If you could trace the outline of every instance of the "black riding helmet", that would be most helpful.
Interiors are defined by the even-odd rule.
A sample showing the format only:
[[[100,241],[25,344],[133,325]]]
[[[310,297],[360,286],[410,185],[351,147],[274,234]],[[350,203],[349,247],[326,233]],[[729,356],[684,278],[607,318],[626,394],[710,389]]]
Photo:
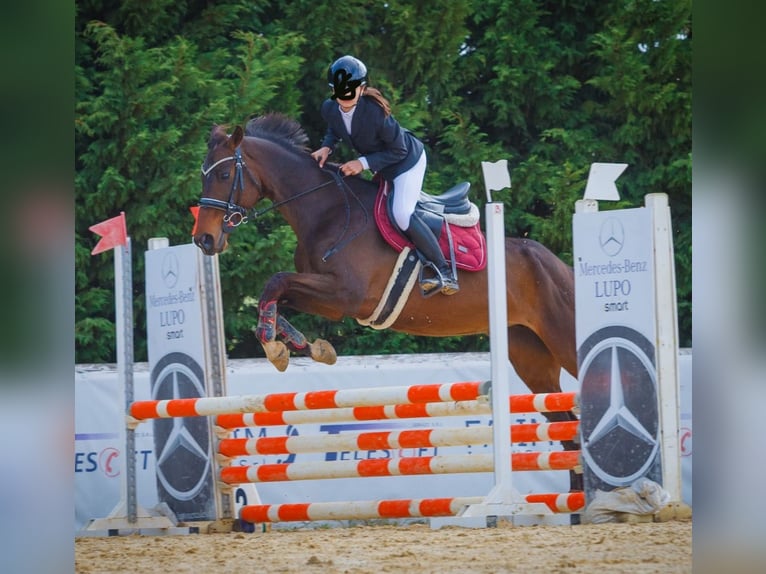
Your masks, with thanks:
[[[354,98],[356,88],[361,85],[366,85],[368,80],[367,69],[364,63],[352,56],[347,55],[337,59],[328,69],[328,84],[333,90],[332,99],[349,100]]]

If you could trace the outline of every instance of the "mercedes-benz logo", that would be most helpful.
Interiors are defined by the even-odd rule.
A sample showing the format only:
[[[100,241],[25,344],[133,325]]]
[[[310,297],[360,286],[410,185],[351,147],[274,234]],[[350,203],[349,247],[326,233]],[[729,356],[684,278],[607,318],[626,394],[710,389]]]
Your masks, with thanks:
[[[627,486],[644,476],[662,483],[659,459],[659,412],[653,346],[639,333],[625,326],[611,326],[596,332],[580,348],[582,380],[581,399],[581,433],[583,438],[582,453],[584,461],[602,483],[594,486],[603,490]]]
[[[608,217],[602,223],[599,235],[599,243],[602,250],[606,255],[611,257],[616,256],[622,250],[625,239],[625,235],[624,228],[621,221],[615,217]]]
[[[194,499],[210,481],[209,427],[207,419],[203,417],[193,418],[181,418],[159,419],[154,421],[155,448],[157,453],[156,470],[158,480],[164,489],[176,500],[185,501]],[[193,358],[183,353],[167,353],[152,370],[153,398],[159,400],[182,398],[196,398],[205,396],[203,371]]]
[[[174,288],[178,281],[179,277],[179,262],[175,252],[169,251],[164,257],[161,268],[161,273],[163,281],[167,288],[171,289]]]

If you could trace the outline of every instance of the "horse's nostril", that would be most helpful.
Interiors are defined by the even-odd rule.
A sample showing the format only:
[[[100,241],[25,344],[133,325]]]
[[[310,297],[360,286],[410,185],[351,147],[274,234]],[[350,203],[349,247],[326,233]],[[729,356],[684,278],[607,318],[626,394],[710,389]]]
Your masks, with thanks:
[[[195,237],[194,242],[204,253],[208,254],[212,253],[214,242],[212,235],[208,234],[204,234],[201,236]]]

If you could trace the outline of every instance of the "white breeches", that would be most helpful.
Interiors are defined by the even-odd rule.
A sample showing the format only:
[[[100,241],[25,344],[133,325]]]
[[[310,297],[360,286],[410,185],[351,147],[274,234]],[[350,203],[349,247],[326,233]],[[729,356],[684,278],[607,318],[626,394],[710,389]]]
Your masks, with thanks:
[[[417,163],[409,170],[394,178],[393,182],[394,190],[392,211],[395,222],[401,230],[406,231],[409,226],[410,218],[414,210],[422,189],[427,163],[425,151],[423,151]]]

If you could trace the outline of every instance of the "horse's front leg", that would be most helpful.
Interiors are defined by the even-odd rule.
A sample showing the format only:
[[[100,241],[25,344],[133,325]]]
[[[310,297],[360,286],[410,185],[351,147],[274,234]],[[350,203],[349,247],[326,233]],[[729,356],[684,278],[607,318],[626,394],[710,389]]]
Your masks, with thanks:
[[[259,305],[259,317],[255,332],[256,337],[261,344],[269,361],[280,371],[286,370],[289,362],[289,350],[283,342],[276,340],[278,329],[278,320],[279,318],[277,304],[277,300],[262,300]]]
[[[261,343],[269,360],[280,371],[284,371],[288,367],[290,351],[296,354],[310,357],[316,361],[330,365],[336,363],[337,357],[335,349],[329,342],[323,339],[317,339],[312,343],[280,314],[278,312],[276,301],[266,301],[259,304],[259,321],[255,330],[256,336]],[[277,340],[278,335],[283,341]]]
[[[259,306],[259,319],[255,331],[256,337],[262,345],[268,359],[279,371],[283,371],[288,367],[290,351],[305,356],[309,356],[316,361],[328,364],[334,364],[337,358],[336,352],[330,343],[322,339],[316,339],[313,343],[309,343],[304,335],[279,314],[277,301],[289,302],[291,307],[299,307],[294,302],[299,301],[304,305],[311,301],[327,310],[326,303],[337,297],[337,289],[326,276],[314,274],[276,273],[267,283],[262,294]]]
[[[315,361],[331,365],[335,363],[337,359],[337,355],[335,349],[328,341],[321,339],[317,339],[312,343],[308,342],[305,336],[299,331],[280,314],[277,315],[277,333],[284,341],[288,349],[294,353],[299,355],[311,357]]]

